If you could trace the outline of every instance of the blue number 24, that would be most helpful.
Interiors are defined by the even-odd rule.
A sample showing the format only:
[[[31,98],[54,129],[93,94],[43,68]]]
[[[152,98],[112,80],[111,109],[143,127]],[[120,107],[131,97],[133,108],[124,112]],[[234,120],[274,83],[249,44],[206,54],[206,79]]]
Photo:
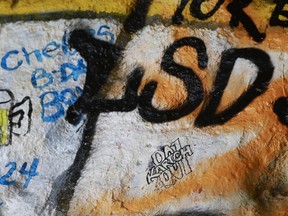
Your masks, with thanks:
[[[37,158],[35,158],[32,163],[30,169],[31,170],[26,170],[27,166],[27,162],[24,163],[19,171],[19,173],[23,175],[27,175],[27,178],[25,182],[23,187],[26,188],[28,187],[29,183],[32,178],[33,177],[38,175],[38,173],[36,172],[39,161],[39,159]],[[0,178],[0,184],[5,185],[14,185],[15,181],[16,180],[9,181],[8,178],[13,175],[14,171],[15,171],[17,166],[16,162],[8,162],[5,167],[11,166],[11,167],[7,173]]]

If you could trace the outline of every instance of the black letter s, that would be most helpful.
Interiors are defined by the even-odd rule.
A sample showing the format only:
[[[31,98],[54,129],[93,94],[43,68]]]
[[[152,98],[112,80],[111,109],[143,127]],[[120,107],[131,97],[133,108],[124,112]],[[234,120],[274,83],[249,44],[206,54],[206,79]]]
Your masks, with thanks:
[[[197,38],[193,37],[187,37],[176,41],[167,48],[163,57],[161,64],[162,69],[166,71],[167,73],[180,79],[184,82],[188,95],[185,101],[181,107],[175,109],[169,110],[158,110],[152,106],[152,99],[156,89],[157,85],[157,81],[152,81],[147,84],[144,88],[140,97],[139,102],[139,113],[142,118],[150,122],[156,123],[160,123],[165,122],[176,120],[190,113],[199,106],[203,99],[204,94],[202,84],[198,77],[192,69],[178,64],[174,62],[173,56],[177,49],[185,46],[189,46],[195,48],[197,52],[198,56],[198,64],[199,68],[203,69],[207,67],[208,57],[206,51],[206,47],[203,41]]]

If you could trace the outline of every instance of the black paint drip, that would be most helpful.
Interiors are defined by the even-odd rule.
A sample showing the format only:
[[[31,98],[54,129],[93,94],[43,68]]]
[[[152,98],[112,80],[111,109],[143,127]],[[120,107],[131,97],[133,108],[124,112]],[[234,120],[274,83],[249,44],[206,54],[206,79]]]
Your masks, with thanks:
[[[182,23],[184,19],[183,14],[182,16],[183,11],[185,8],[189,0],[181,0],[181,2],[179,6],[176,10],[172,18],[172,23],[175,24],[179,25],[182,24]]]
[[[128,33],[135,33],[143,28],[145,24],[146,15],[147,15],[149,7],[151,4],[153,0],[136,0],[135,4],[131,12],[126,19],[124,23],[124,30]]]
[[[121,47],[96,39],[87,31],[81,30],[75,30],[70,34],[69,44],[71,48],[75,48],[87,62],[87,70],[85,83],[82,96],[71,106],[67,109],[66,120],[73,125],[79,124],[83,114],[87,114],[87,119],[82,137],[82,141],[72,165],[60,176],[60,182],[54,182],[49,198],[44,208],[48,207],[51,212],[56,208],[57,215],[67,215],[69,209],[69,205],[74,193],[75,187],[81,175],[81,173],[90,155],[93,138],[95,134],[96,126],[100,112],[123,111],[127,112],[135,109],[138,103],[137,90],[142,80],[143,72],[142,68],[136,68],[128,80],[125,93],[124,98],[119,100],[103,100],[95,99],[103,85],[107,82],[108,77],[113,69],[117,66],[118,62],[121,57],[123,49]],[[130,14],[124,24],[124,29],[128,34],[133,33],[143,28],[145,24],[145,20],[152,0],[136,0],[135,6]]]
[[[82,117],[82,113],[87,113],[86,110],[90,105],[91,101],[97,94],[101,88],[107,81],[108,77],[112,70],[116,65],[119,58],[121,54],[122,49],[121,48],[107,42],[96,39],[88,32],[84,30],[76,30],[73,31],[69,40],[69,44],[71,48],[75,48],[86,61],[87,63],[87,69],[86,78],[84,86],[83,93],[79,98],[73,105],[69,107],[67,111],[66,120],[70,123],[75,125],[78,124]]]
[[[288,126],[288,97],[282,97],[278,99],[277,99],[275,103],[274,102],[274,106],[273,110],[274,112],[278,117],[279,121],[284,125]]]

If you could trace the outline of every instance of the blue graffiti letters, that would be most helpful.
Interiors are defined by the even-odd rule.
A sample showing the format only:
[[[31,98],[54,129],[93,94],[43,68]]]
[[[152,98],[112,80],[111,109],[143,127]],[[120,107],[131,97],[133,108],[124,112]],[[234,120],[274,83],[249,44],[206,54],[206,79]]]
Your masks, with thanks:
[[[25,58],[28,65],[31,65],[30,56],[30,55],[34,54],[38,62],[42,62],[43,60],[41,53],[41,51],[36,49],[37,50],[31,51],[33,52],[28,53],[26,49],[23,47],[22,50],[23,53]]]
[[[66,82],[70,79],[73,78],[74,81],[77,81],[80,75],[86,73],[86,67],[84,63],[83,59],[79,59],[77,65],[74,65],[70,63],[63,63],[60,67],[61,78],[61,82]],[[71,72],[68,76],[68,70],[71,70]]]
[[[115,39],[114,34],[108,31],[102,31],[102,29],[106,29],[110,30],[110,27],[105,25],[102,25],[98,30],[97,35],[100,36],[106,36],[106,35],[110,37],[110,40],[107,42],[112,43],[116,40]]]
[[[46,122],[53,122],[57,120],[59,118],[64,115],[64,109],[60,102],[58,93],[54,91],[50,92],[47,92],[43,93],[40,97],[42,108],[42,112],[41,116],[43,121]],[[48,116],[44,115],[47,111],[48,108],[50,111]],[[51,98],[52,97],[51,101],[45,102],[45,100]]]
[[[45,69],[41,68],[36,68],[38,69],[34,70],[31,76],[31,82],[34,88],[44,88],[48,86],[54,82],[54,78],[53,78],[52,74],[48,73],[47,72]]]
[[[23,60],[18,61],[16,66],[12,67],[11,65],[10,68],[7,64],[7,60],[10,56],[15,55],[16,55],[20,52],[17,50],[13,50],[8,52],[4,55],[4,56],[1,61],[1,66],[4,70],[11,71],[18,69],[22,64],[23,62]]]
[[[21,50],[21,52],[17,50],[13,50],[6,53],[2,58],[1,63],[1,67],[5,70],[9,71],[13,71],[17,69],[21,66],[22,66],[24,61],[28,64],[26,65],[32,66],[31,59],[32,56],[34,55],[37,62],[43,62],[43,56],[47,58],[52,58],[56,56],[58,54],[53,54],[51,53],[56,51],[60,48],[60,44],[54,41],[52,41],[47,44],[41,51],[38,49],[28,52],[24,46]],[[22,56],[22,59],[18,61],[15,66],[15,59],[21,58]],[[13,64],[13,65],[10,64],[14,63]]]
[[[29,171],[26,170],[27,166],[27,162],[24,162],[19,172],[22,175],[27,175],[27,178],[23,186],[23,187],[25,190],[28,186],[33,176],[34,177],[38,175],[38,174],[36,171],[38,166],[39,160],[39,158],[34,158],[34,159],[31,166]],[[0,179],[0,184],[3,185],[7,186],[14,185],[16,181],[17,180],[8,180],[13,174],[15,171],[17,167],[17,163],[15,162],[8,162],[5,167],[9,167],[10,165],[10,168],[5,175],[3,175]]]
[[[60,44],[54,41],[53,41],[49,43],[48,43],[44,49],[42,51],[43,56],[47,57],[48,58],[52,58],[57,56],[57,52],[56,54],[49,54],[59,49],[61,46]]]
[[[59,93],[55,91],[46,92],[41,95],[40,98],[42,108],[42,112],[41,116],[43,121],[46,122],[53,122],[57,121],[60,117],[64,116],[65,113],[64,109],[63,104],[67,106],[73,105],[78,98],[76,94],[77,93],[79,97],[82,93],[82,89],[81,88],[77,86],[76,89],[76,93],[73,90],[69,88],[65,89]]]

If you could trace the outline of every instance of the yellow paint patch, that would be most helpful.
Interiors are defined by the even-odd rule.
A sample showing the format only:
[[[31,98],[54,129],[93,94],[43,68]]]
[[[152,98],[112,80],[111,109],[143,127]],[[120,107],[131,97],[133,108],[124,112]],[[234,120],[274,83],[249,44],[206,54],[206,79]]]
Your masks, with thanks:
[[[0,143],[1,145],[5,145],[7,142],[8,136],[7,132],[8,124],[8,110],[4,109],[0,109],[0,136],[1,140],[0,140],[1,142]]]
[[[131,9],[131,5],[136,1],[130,0],[116,0],[94,1],[82,0],[78,1],[72,0],[64,0],[60,1],[56,0],[51,0],[47,1],[43,0],[21,0],[12,7],[12,0],[6,0],[4,1],[0,1],[0,14],[3,15],[29,14],[34,13],[42,13],[62,11],[93,11],[97,13],[111,13],[121,15],[127,15]],[[262,26],[261,28],[265,28],[268,18],[269,20],[276,4],[266,1],[254,0],[245,10],[257,24],[260,22]],[[158,0],[154,0],[147,15],[150,16],[159,15],[165,19],[171,19],[177,8],[180,3],[180,0],[172,0],[166,1]],[[183,12],[184,19],[189,21],[208,22],[215,22],[222,23],[228,26],[231,15],[226,9],[226,6],[232,1],[225,1],[214,15],[205,21],[199,20],[193,17],[190,12],[190,5],[191,1],[190,0]],[[215,5],[218,0],[204,2],[201,6],[202,10],[205,13],[211,10]]]
[[[98,13],[103,12],[108,13],[127,14],[133,0],[122,0],[116,1],[112,0],[98,1],[90,1],[82,0],[78,1],[72,0],[64,0],[60,1],[56,0],[51,0],[47,1],[43,0],[20,0],[13,8],[11,7],[12,1],[0,1],[0,14],[5,15],[26,14],[35,13],[39,13],[39,14],[48,12],[63,11],[84,11],[88,10],[93,11]]]

